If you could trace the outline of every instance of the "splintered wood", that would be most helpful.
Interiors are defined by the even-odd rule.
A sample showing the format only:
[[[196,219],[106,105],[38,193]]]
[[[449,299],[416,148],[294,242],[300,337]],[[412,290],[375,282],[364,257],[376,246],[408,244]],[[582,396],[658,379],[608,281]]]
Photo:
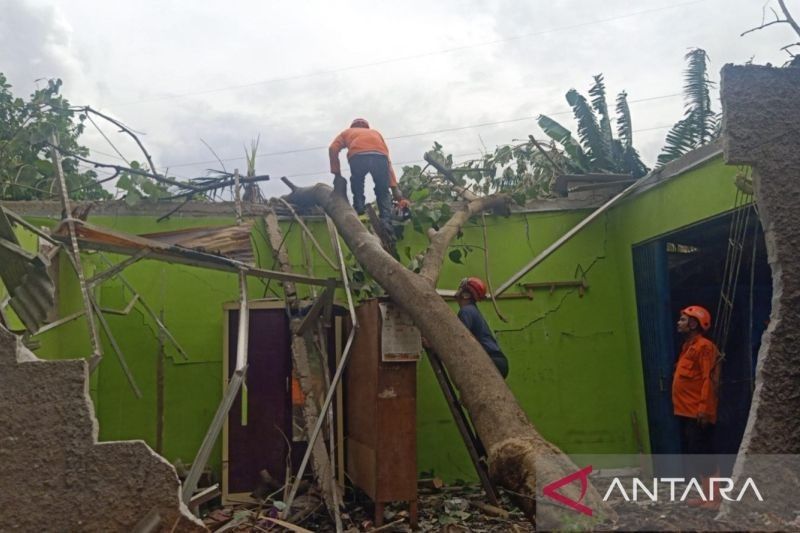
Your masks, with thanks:
[[[313,328],[301,328],[304,322],[297,314],[299,306],[299,299],[293,282],[283,281],[284,297],[291,316],[290,327],[292,334],[292,358],[295,375],[299,381],[304,396],[303,415],[307,432],[314,427],[320,415],[311,381],[311,368],[309,354],[315,352]],[[324,440],[316,438],[312,448],[313,470],[323,495],[323,499],[331,515],[338,515],[339,490],[334,482],[332,464]],[[292,271],[287,252],[283,245],[283,239],[276,214],[271,210],[264,218],[266,228],[272,250],[281,271],[288,273]],[[332,291],[327,290],[320,295],[320,299],[332,297]]]

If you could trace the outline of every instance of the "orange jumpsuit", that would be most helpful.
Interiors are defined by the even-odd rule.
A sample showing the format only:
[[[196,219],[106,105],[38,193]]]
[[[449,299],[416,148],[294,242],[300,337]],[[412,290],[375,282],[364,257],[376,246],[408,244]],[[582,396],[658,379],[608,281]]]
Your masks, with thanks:
[[[341,174],[341,169],[339,159],[339,153],[344,147],[348,149],[347,156],[348,160],[354,156],[359,154],[370,153],[378,153],[386,156],[389,161],[389,187],[397,187],[397,180],[390,161],[388,148],[382,136],[377,130],[365,128],[357,127],[355,128],[349,128],[343,131],[334,139],[329,148],[330,169],[332,174]]]
[[[675,415],[691,418],[695,418],[700,414],[705,414],[710,423],[716,423],[718,402],[717,389],[719,375],[718,350],[712,341],[699,335],[693,339],[686,341],[679,356],[674,375],[672,387],[672,398]]]

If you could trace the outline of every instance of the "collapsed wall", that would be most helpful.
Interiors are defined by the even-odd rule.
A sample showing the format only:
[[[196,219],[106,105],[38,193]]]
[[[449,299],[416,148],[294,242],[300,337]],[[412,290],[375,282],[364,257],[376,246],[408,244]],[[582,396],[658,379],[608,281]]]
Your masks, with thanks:
[[[723,110],[723,146],[726,163],[752,165],[756,201],[765,236],[773,284],[772,308],[769,326],[763,336],[758,356],[755,387],[748,422],[733,475],[745,476],[748,469],[748,457],[757,454],[800,454],[800,323],[800,223],[800,68],[776,68],[752,65],[742,66],[727,65],[722,69],[721,94]],[[767,504],[777,513],[792,512],[797,503],[774,501]],[[792,491],[786,491],[786,498],[791,497]]]
[[[173,467],[142,441],[97,443],[98,427],[88,389],[88,367],[84,360],[47,361],[39,360],[21,344],[18,338],[0,325],[0,524],[2,529],[26,531],[186,531],[208,531],[200,521],[192,517],[179,498],[179,481]]]

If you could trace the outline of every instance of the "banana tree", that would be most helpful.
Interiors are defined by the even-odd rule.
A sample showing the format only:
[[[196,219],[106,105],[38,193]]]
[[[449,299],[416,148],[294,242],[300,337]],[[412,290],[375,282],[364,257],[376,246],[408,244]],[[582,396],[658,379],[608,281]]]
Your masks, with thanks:
[[[661,153],[658,157],[658,164],[663,165],[679,157],[687,152],[707,144],[719,137],[719,115],[712,110],[710,93],[715,84],[709,79],[707,70],[709,59],[707,53],[702,49],[696,48],[689,51],[685,57],[688,64],[684,74],[684,89],[685,110],[684,117],[675,124],[667,134],[666,143]]]
[[[614,137],[606,95],[606,90],[602,73],[593,77],[594,82],[589,91],[590,100],[572,88],[566,94],[566,99],[572,109],[577,125],[578,139],[564,126],[546,115],[540,115],[537,122],[546,135],[561,146],[566,156],[563,171],[567,173],[612,173],[629,174],[636,179],[645,175],[648,169],[633,146],[632,120],[627,100],[627,93],[623,91],[617,96],[616,105],[617,137]]]

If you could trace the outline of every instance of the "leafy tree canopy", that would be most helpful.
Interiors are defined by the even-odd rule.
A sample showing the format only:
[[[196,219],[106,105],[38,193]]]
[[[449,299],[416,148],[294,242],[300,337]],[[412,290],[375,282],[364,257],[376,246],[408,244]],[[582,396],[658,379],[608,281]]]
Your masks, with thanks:
[[[44,88],[37,89],[27,100],[14,96],[4,74],[0,73],[0,200],[33,200],[54,198],[58,193],[57,180],[50,157],[49,141],[52,133],[56,133],[60,146],[64,152],[87,156],[90,151],[79,143],[78,139],[84,129],[85,116],[81,113],[76,117],[67,100],[59,94],[61,80],[49,80]],[[107,199],[112,196],[96,181],[97,175],[91,170],[81,171],[75,158],[64,156],[63,167],[70,196],[75,199]]]

